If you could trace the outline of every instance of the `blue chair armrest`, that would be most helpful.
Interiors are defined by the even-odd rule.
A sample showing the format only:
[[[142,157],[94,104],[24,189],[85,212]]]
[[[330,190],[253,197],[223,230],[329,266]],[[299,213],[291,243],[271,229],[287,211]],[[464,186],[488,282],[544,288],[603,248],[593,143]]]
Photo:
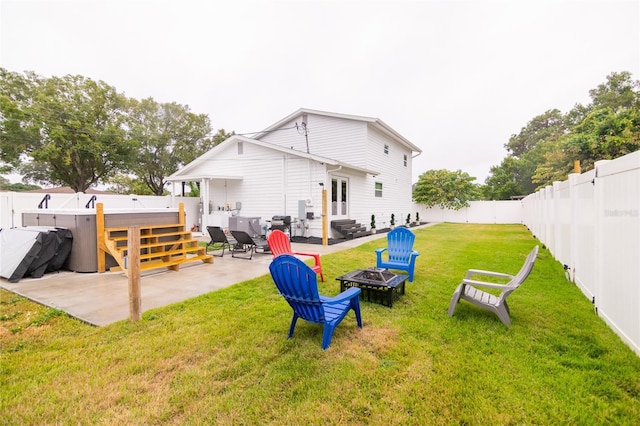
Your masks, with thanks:
[[[377,267],[381,264],[382,260],[382,254],[389,249],[385,248],[379,248],[381,249],[376,249],[375,251],[377,258]]]
[[[409,258],[409,264],[411,268],[413,268],[415,264],[416,260],[420,253],[414,250],[413,250],[410,255]]]
[[[339,294],[333,297],[320,296],[320,298],[323,303],[332,304],[338,304],[356,297],[361,293],[361,289],[356,287],[350,287],[350,288]]]

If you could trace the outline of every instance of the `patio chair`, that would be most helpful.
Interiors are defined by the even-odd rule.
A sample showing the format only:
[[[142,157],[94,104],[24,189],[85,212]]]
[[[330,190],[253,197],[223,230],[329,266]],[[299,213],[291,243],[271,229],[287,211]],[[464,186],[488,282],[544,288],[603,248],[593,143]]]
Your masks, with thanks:
[[[258,250],[264,252],[268,250],[268,247],[266,241],[257,238],[253,238],[247,233],[243,231],[232,230],[231,233],[236,242],[231,249],[232,257],[237,257],[251,260],[254,253]],[[236,253],[244,253],[249,255],[249,257],[243,256],[236,256]]]
[[[362,328],[362,324],[359,300],[360,288],[352,287],[334,297],[323,296],[318,293],[317,276],[315,272],[301,260],[290,254],[281,254],[272,261],[269,267],[272,278],[280,293],[293,309],[293,315],[288,336],[291,339],[298,318],[314,323],[323,325],[323,332],[322,347],[325,351],[330,345],[334,330],[351,309],[355,313],[358,327]]]
[[[536,246],[528,255],[520,271],[514,276],[504,273],[472,269],[468,270],[466,276],[461,283],[456,289],[452,297],[448,311],[448,315],[452,317],[460,299],[466,300],[471,303],[477,306],[488,310],[496,314],[503,323],[508,326],[511,324],[510,317],[510,311],[507,303],[506,298],[522,284],[528,276],[532,270],[538,253],[538,246]],[[482,276],[504,278],[510,281],[505,284],[493,283],[470,279],[477,275]],[[500,295],[495,295],[481,290],[476,287],[481,287],[489,289],[496,289],[500,291]]]
[[[409,274],[408,281],[412,282],[414,278],[415,261],[420,252],[413,250],[413,246],[415,239],[415,234],[406,228],[400,227],[392,230],[387,234],[387,239],[388,247],[376,250],[377,259],[376,266],[378,268],[392,269],[405,271]],[[387,252],[386,261],[383,256],[383,252]]]
[[[311,267],[313,271],[320,275],[321,281],[324,282],[324,278],[320,260],[320,255],[316,253],[298,252],[293,252],[290,244],[289,237],[283,232],[279,230],[273,230],[267,239],[267,242],[274,258],[282,254],[288,254],[301,256],[314,257],[314,266]]]
[[[225,249],[232,249],[232,244],[228,240],[227,236],[221,228],[216,226],[207,226],[207,230],[211,239],[211,240],[206,246],[206,251],[208,252],[210,246],[213,251],[222,249],[222,254],[217,256],[222,258],[224,255]]]

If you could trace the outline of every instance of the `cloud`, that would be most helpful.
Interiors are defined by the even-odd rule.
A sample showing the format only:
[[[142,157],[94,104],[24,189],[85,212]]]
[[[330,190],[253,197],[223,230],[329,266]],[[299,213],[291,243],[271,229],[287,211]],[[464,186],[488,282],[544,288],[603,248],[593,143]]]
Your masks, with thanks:
[[[637,79],[640,74],[640,7],[637,1],[293,1],[99,1],[4,1],[1,5],[1,65],[13,71],[31,70],[43,75],[79,74],[109,83],[128,96],[189,105],[193,112],[209,114],[214,127],[243,133],[261,130],[301,107],[380,118],[425,151],[414,161],[414,177],[429,169],[461,169],[483,181],[492,165],[498,165],[507,154],[502,146],[533,117],[556,107],[565,113],[577,103],[589,103],[588,91],[604,81],[610,72],[630,71]]]

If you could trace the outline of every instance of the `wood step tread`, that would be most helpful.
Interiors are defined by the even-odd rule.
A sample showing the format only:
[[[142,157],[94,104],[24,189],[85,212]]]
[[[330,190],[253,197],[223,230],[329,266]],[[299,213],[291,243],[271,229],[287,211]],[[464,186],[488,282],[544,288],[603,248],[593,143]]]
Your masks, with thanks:
[[[140,240],[147,240],[156,238],[167,237],[175,237],[186,236],[191,237],[191,231],[174,231],[170,232],[151,234],[140,234]],[[117,242],[124,241],[128,241],[128,236],[124,235],[120,236],[115,236],[107,235],[107,239],[109,239]]]
[[[146,249],[162,247],[176,245],[183,245],[188,247],[197,248],[199,244],[199,240],[191,238],[192,239],[174,240],[160,242],[140,244],[140,249]],[[127,251],[128,247],[127,245],[120,245],[115,248],[120,252]]]
[[[205,254],[204,247],[202,249],[198,248],[185,248],[187,247],[168,251],[163,251],[148,253],[141,253],[140,256],[141,262],[149,259],[156,259],[166,257],[185,256],[189,253]]]
[[[141,233],[144,231],[167,228],[184,228],[184,224],[175,223],[170,224],[164,224],[144,225],[139,225]],[[119,232],[128,231],[129,227],[127,226],[125,227],[109,227],[104,228],[106,232]]]
[[[170,268],[174,268],[182,264],[197,261],[202,261],[205,263],[213,263],[213,255],[197,255],[184,258],[176,259],[172,259],[168,261],[164,261],[160,259],[158,259],[151,261],[141,262],[140,266],[140,270],[143,271],[160,268],[166,267]],[[120,271],[124,270],[119,266],[114,266],[109,269],[111,272]]]

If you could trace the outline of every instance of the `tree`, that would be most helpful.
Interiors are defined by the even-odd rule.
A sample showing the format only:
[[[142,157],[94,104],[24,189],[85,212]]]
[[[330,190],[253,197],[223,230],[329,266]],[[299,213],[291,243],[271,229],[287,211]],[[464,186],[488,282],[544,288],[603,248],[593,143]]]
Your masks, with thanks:
[[[199,183],[198,183],[191,181],[190,183],[189,181],[189,186],[190,192],[189,190],[188,196],[193,197],[200,197],[200,188]]]
[[[41,84],[41,78],[33,73],[22,74],[8,71],[0,67],[0,160],[4,163],[0,169],[5,173],[10,172],[20,164],[21,157],[26,151],[28,146],[40,139],[38,121],[34,111],[32,99],[36,96],[37,87]]]
[[[589,91],[592,101],[589,105],[576,104],[572,110],[563,116],[558,109],[548,110],[543,114],[534,118],[517,134],[512,135],[505,147],[509,153],[500,165],[491,168],[491,174],[487,179],[483,188],[484,197],[491,199],[506,199],[513,195],[526,195],[557,180],[565,180],[573,170],[575,160],[580,161],[582,171],[587,171],[593,168],[596,161],[615,158],[640,149],[640,82],[632,80],[630,72],[608,74],[606,82]]]
[[[147,184],[139,179],[123,174],[119,174],[109,179],[108,183],[109,185],[108,190],[115,193],[120,194],[155,195],[148,186]]]
[[[498,166],[492,166],[490,170],[490,176],[485,180],[485,184],[482,188],[483,198],[489,200],[508,200],[513,196],[524,195],[534,191],[527,192],[524,182],[528,177],[530,185],[530,177],[532,173],[523,173],[526,175],[522,177],[522,170],[525,168],[521,165],[523,161],[512,156],[508,156],[503,159],[502,163]]]
[[[519,134],[513,134],[510,138],[505,147],[513,156],[520,157],[534,149],[539,143],[551,140],[556,140],[567,131],[562,113],[558,109],[553,109],[533,118],[526,126],[522,128]]]
[[[489,177],[485,180],[485,184],[482,188],[484,199],[502,200],[509,199],[514,196],[526,195],[535,191],[536,187],[532,179],[538,165],[543,162],[543,154],[547,146],[553,143],[566,134],[568,130],[564,117],[560,111],[555,108],[535,117],[527,123],[518,134],[513,134],[504,146],[510,154],[504,159],[500,165],[491,167]]]
[[[572,172],[574,161],[579,160],[582,172],[592,169],[598,160],[614,159],[640,149],[640,82],[632,80],[630,72],[611,73],[605,82],[589,92],[593,102],[587,108],[579,105],[567,115],[571,117],[572,125],[569,133],[544,147],[542,158],[532,179],[540,187],[551,184],[553,181],[566,179],[568,174]]]
[[[596,88],[589,91],[590,96],[592,100],[591,109],[609,108],[616,112],[619,109],[625,109],[638,108],[640,100],[638,93],[640,93],[640,81],[634,81],[630,72],[625,71],[619,73],[613,72],[607,76],[607,81],[601,84]]]
[[[573,128],[571,133],[565,136],[553,144],[548,146],[544,154],[544,161],[539,164],[533,177],[533,181],[541,187],[550,184],[554,181],[566,180],[568,174],[573,171],[574,160],[579,160],[582,171],[587,171],[593,168],[598,160],[614,159],[640,149],[640,108],[619,109],[615,113],[610,107],[595,110],[587,115],[584,120]]]
[[[423,173],[414,187],[413,194],[413,198],[417,204],[424,204],[428,207],[432,207],[437,206],[444,209],[449,209],[458,210],[469,205],[469,201],[477,199],[479,195],[478,186],[473,183],[477,178],[469,176],[466,172],[459,170],[453,172],[443,169],[439,170],[429,170]]]
[[[28,190],[40,189],[40,187],[36,185],[32,185],[21,183],[11,183],[9,180],[2,176],[0,176],[0,190],[10,191],[15,192],[30,191]]]
[[[77,192],[81,192],[125,167],[131,155],[130,145],[126,141],[122,125],[124,116],[125,98],[112,87],[101,81],[97,82],[81,76],[72,76],[43,78],[33,74],[20,75],[2,70],[1,130],[3,161],[19,164],[18,170],[30,181],[70,186]]]
[[[39,189],[41,189],[41,187],[37,185],[21,183],[12,183],[1,188],[7,191],[20,192],[29,191]]]
[[[220,129],[211,137],[202,138],[194,142],[193,145],[182,143],[177,144],[176,154],[179,158],[182,165],[188,164],[189,163],[235,134],[235,132],[227,133],[224,129]],[[207,116],[207,123],[209,120]]]
[[[129,118],[129,135],[132,145],[136,148],[135,161],[130,167],[130,171],[149,187],[154,194],[162,196],[166,183],[166,177],[178,170],[181,166],[190,162],[228,137],[222,128],[213,138],[209,137],[212,128],[208,116],[190,112],[188,107],[174,103],[159,103],[149,97],[141,101],[131,100]]]

